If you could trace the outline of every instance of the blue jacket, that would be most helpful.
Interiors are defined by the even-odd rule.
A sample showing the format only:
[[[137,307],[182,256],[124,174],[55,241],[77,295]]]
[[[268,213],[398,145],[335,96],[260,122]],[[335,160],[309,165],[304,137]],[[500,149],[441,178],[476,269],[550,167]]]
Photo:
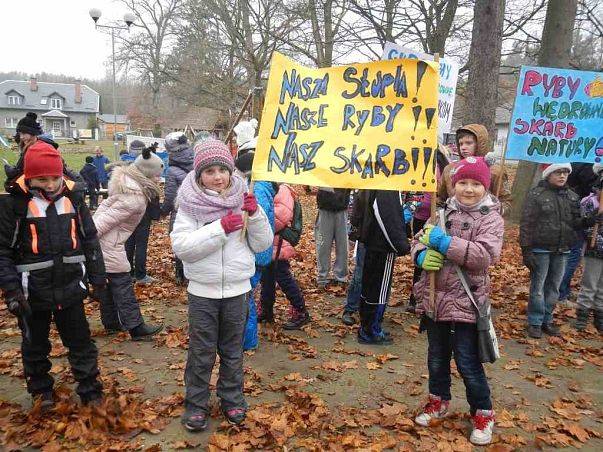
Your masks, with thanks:
[[[273,183],[264,181],[256,181],[253,190],[259,205],[265,212],[272,229],[274,233],[274,197],[276,193]],[[272,260],[272,245],[269,248],[255,255],[256,266],[268,266]]]
[[[187,174],[193,170],[194,153],[192,147],[178,152],[173,152],[169,154],[169,165],[166,178],[164,192],[165,194],[164,201],[161,207],[161,214],[166,215],[170,213],[174,210],[174,203],[178,190]]]
[[[101,184],[108,182],[108,175],[105,166],[111,162],[106,156],[102,155],[100,156],[94,156],[93,164],[97,169],[98,177]]]

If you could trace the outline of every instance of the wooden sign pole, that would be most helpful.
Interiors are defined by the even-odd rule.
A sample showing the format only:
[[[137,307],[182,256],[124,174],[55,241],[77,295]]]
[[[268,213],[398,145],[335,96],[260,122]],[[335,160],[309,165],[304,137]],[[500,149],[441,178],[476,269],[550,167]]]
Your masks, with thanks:
[[[436,276],[436,272],[430,272],[429,275],[429,306],[428,313],[431,314],[431,318],[435,320],[435,296]],[[431,197],[430,212],[430,221],[433,225],[437,224],[437,208],[436,204],[437,202],[438,182],[436,176],[436,188],[434,192]],[[434,62],[439,62],[440,58],[439,53],[435,53],[434,58]],[[436,153],[434,153],[434,158],[437,166],[437,158],[438,146],[436,146]]]

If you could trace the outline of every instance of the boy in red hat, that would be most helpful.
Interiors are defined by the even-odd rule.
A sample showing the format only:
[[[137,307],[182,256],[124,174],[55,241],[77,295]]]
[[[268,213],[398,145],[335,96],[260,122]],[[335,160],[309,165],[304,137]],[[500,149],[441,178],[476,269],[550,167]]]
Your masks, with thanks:
[[[94,224],[84,201],[85,188],[63,176],[63,163],[59,152],[45,142],[37,141],[28,148],[23,161],[24,174],[9,185],[9,194],[0,197],[0,283],[9,311],[17,317],[22,333],[22,358],[28,391],[35,400],[40,399],[42,408],[47,409],[53,406],[53,379],[49,374],[51,363],[48,358],[51,348],[49,337],[50,321],[54,320],[63,344],[68,350],[68,357],[74,377],[78,384],[77,391],[83,403],[98,403],[102,396],[102,386],[98,378],[97,349],[92,339],[82,300],[88,295],[88,283],[97,291],[105,290],[106,280],[104,263]]]

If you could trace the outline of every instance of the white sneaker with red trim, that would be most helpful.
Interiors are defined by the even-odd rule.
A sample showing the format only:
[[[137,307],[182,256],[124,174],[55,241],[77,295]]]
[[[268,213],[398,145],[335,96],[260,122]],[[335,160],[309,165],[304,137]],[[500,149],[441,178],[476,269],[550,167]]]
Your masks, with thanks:
[[[427,403],[424,407],[422,412],[415,417],[415,423],[425,427],[429,426],[431,420],[445,417],[448,413],[450,401],[446,401],[441,399],[442,398],[429,393],[429,399]]]
[[[470,437],[470,442],[475,445],[485,445],[490,444],[495,423],[495,415],[493,410],[477,410],[476,414],[472,418],[473,430]]]

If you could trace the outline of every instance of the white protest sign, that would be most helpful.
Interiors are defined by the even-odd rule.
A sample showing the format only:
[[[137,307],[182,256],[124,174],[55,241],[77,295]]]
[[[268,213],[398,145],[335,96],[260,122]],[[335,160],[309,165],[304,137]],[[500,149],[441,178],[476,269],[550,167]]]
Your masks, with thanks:
[[[438,112],[439,118],[438,129],[438,133],[440,137],[445,133],[449,133],[451,129],[452,119],[459,68],[458,62],[448,57],[444,57],[439,59],[440,67],[440,78],[438,102]],[[390,42],[386,42],[383,51],[381,59],[395,59],[400,58],[419,59],[429,61],[433,61],[435,56],[428,54],[414,51]]]
[[[146,147],[150,146],[156,142],[158,143],[158,151],[165,151],[165,139],[161,138],[150,137],[146,137],[134,135],[126,135],[126,146],[129,150],[131,142],[137,140],[143,142]]]

